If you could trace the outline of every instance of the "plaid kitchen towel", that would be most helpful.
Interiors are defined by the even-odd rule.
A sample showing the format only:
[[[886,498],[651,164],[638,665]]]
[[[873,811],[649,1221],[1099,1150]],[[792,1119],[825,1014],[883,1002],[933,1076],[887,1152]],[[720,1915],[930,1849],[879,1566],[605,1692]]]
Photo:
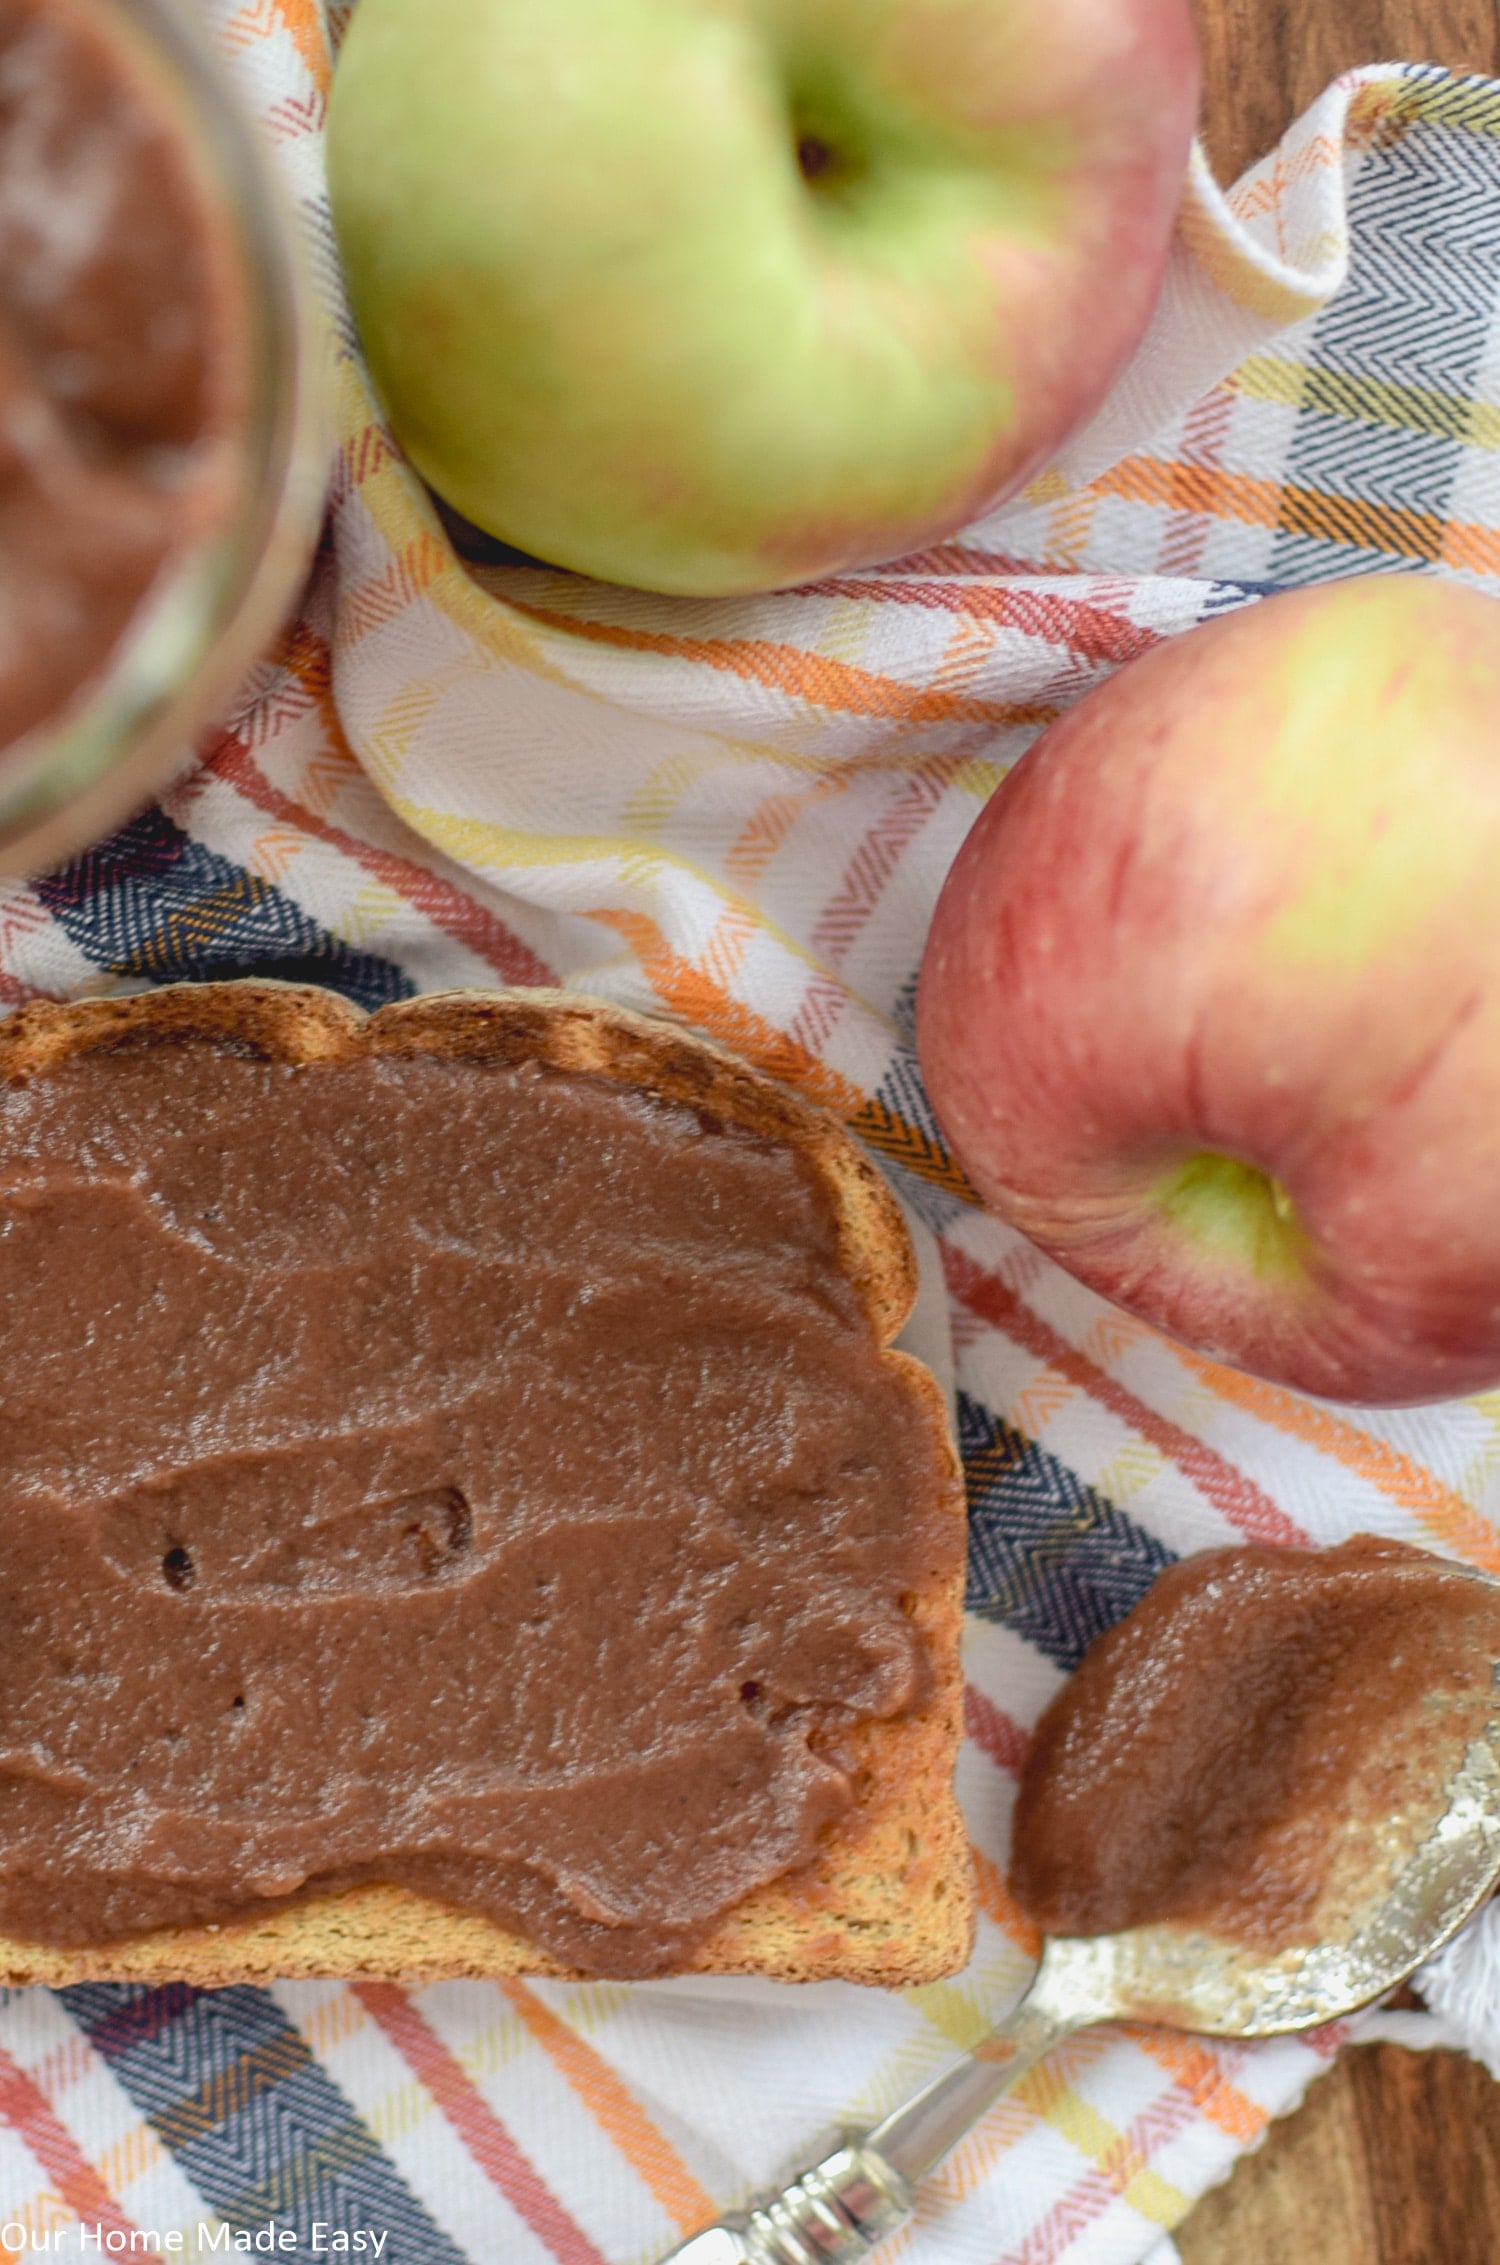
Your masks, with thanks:
[[[348,1986],[22,1992],[0,2002],[0,2251],[100,2257],[180,2233],[176,2254],[378,2255],[404,2265],[643,2265],[696,2224],[795,2166],[836,2122],[880,2114],[1013,2002],[1034,1945],[1003,1884],[1008,1810],[1028,1724],[1088,1643],[1179,1553],[1231,1539],[1330,1541],[1363,1527],[1500,1568],[1500,1394],[1402,1414],[1339,1410],[1214,1366],[1101,1303],[969,1203],[927,1111],[911,1047],[911,998],[926,923],[945,870],[987,792],[1047,719],[1131,655],[1271,586],[1419,564],[1500,592],[1500,84],[1390,67],[1340,81],[1227,199],[1196,165],[1165,299],[1142,354],[1093,428],[1019,503],[931,553],[785,595],[731,602],[666,601],[499,561],[465,567],[374,412],[344,315],[321,183],[321,122],[337,20],[312,0],[213,0],[221,40],[286,169],[338,335],[338,436],[329,531],[302,615],[193,772],[162,802],[60,873],[0,891],[0,998],[13,1002],[257,970],[325,982],[368,1004],[437,986],[556,981],[695,1023],[844,1115],[935,1235],[947,1287],[972,1514],[969,1738],[960,1767],[983,1908],[975,1960],[956,1982],[900,1995],[745,1984]],[[1338,2033],[1238,2049],[1165,2034],[1092,2032],[1052,2056],[952,2156],[889,2254],[912,2265],[1100,2265],[1142,2259],[1337,2049]]]

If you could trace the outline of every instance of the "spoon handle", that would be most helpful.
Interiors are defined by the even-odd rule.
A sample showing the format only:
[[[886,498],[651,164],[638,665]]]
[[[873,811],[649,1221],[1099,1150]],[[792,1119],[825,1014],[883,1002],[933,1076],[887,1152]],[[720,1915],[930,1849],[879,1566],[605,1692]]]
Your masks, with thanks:
[[[944,2070],[873,2129],[863,2143],[910,2184],[928,2174],[987,2110],[1063,2039],[1083,2023],[1077,2013],[1055,2009],[1035,1983],[1005,2022],[991,2031],[973,2051]]]
[[[947,2068],[864,2137],[852,2139],[772,2197],[697,2234],[660,2261],[660,2265],[854,2265],[900,2225],[913,2208],[912,2185],[938,2163],[986,2110],[1086,2017],[1048,2003],[1046,1988],[1035,1985],[1006,2021],[990,2033],[976,2050]]]

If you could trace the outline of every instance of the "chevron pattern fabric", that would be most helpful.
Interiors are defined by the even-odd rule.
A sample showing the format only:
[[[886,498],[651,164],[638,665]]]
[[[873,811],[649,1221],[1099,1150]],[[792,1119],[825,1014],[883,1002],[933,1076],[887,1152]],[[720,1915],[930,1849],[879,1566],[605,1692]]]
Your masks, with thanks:
[[[1289,1544],[1373,1527],[1500,1570],[1500,1399],[1395,1415],[1317,1405],[1189,1356],[1096,1300],[980,1212],[932,1122],[910,1041],[914,978],[935,893],[983,798],[1045,722],[1138,651],[1280,585],[1415,564],[1500,594],[1500,85],[1406,68],[1342,80],[1227,197],[1195,162],[1172,267],[1147,349],[1097,423],[1017,502],[933,553],[760,600],[691,605],[585,583],[506,558],[464,563],[378,419],[340,297],[320,169],[323,108],[343,6],[315,0],[200,0],[284,170],[339,343],[328,537],[300,617],[163,803],[58,874],[0,888],[0,1005],[256,971],[323,981],[366,1005],[440,987],[558,982],[701,1027],[848,1119],[931,1234],[949,1324],[971,1504],[968,1738],[959,1769],[982,1908],[974,1961],[954,1983],[905,1995],[686,1981],[655,1986],[453,1983],[409,1993],[381,1979],[208,1992],[100,1987],[0,1993],[0,2254],[378,2255],[410,2265],[645,2265],[698,2224],[779,2176],[831,2125],[880,2113],[1011,2004],[1036,1947],[1004,1884],[1008,1819],[1029,1725],[1081,1653],[1177,1555],[1241,1537]],[[1246,2048],[1140,2034],[1080,2038],[1007,2100],[931,2182],[902,2253],[908,2265],[1126,2265],[1143,2258],[1336,2051],[1343,2032]]]
[[[961,1392],[958,1398],[958,1436],[966,1474],[970,1521],[967,1610],[1004,1624],[1065,1671],[1075,1667],[1090,1644],[1132,1608],[1176,1553],[1038,1444]]]
[[[92,1984],[59,1993],[73,2020],[222,2225],[251,2234],[270,2223],[289,2229],[311,2254],[316,2226],[387,2233],[382,2255],[402,2265],[455,2265],[461,2254],[416,2200],[380,2146],[268,1993],[241,1989],[205,1992],[181,1986],[148,1990]]]
[[[368,1009],[412,993],[416,985],[391,960],[354,948],[314,920],[268,879],[192,838],[159,808],[151,808],[73,863],[35,883],[34,896],[78,949],[117,977],[153,985],[256,973],[338,989]]]

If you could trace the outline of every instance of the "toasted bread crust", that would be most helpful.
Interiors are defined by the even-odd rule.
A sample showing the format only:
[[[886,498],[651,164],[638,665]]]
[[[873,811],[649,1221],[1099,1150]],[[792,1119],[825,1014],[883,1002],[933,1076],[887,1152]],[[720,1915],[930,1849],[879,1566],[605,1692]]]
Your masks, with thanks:
[[[731,1056],[676,1027],[556,990],[435,993],[366,1014],[336,994],[313,987],[247,980],[171,987],[125,998],[27,1006],[0,1027],[0,1081],[28,1081],[83,1053],[207,1042],[278,1062],[352,1061],[364,1055],[434,1052],[450,1060],[522,1062],[605,1077],[793,1147],[827,1190],[837,1217],[841,1262],[868,1315],[875,1338],[931,1425],[942,1507],[963,1519],[962,1480],[941,1389],[923,1365],[891,1346],[915,1299],[915,1261],[891,1190],[837,1121]],[[864,1722],[852,1733],[856,1805],[828,1834],[816,1865],[758,1889],[738,1903],[678,1972],[759,1973],[785,1980],[841,1979],[896,1987],[952,1974],[967,1960],[975,1922],[967,1837],[951,1781],[962,1725],[962,1572],[955,1577],[937,1571],[908,1607],[926,1638],[930,1671],[924,1702],[900,1719]],[[446,1977],[573,1974],[537,1946],[481,1918],[398,1887],[370,1885],[219,1927],[165,1929],[115,1944],[65,1951],[0,1937],[0,1983],[59,1985],[87,1979],[182,1980],[206,1987],[284,1977],[373,1977],[417,1983]]]

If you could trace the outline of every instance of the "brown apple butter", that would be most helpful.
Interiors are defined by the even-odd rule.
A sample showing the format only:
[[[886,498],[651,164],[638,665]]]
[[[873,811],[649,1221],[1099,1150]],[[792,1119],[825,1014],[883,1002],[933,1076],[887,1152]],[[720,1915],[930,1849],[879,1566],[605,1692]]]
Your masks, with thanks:
[[[828,1192],[794,1149],[608,1080],[533,1066],[396,1055],[287,1067],[205,1042],[81,1056],[0,1094],[0,1930],[65,1945],[264,1910],[316,1890],[378,1878],[426,1890],[503,1922],[585,1969],[634,1975],[672,1964],[754,1886],[806,1864],[854,1797],[844,1741],[856,1721],[902,1714],[930,1687],[910,1596],[954,1575],[963,1540],[944,1448],[929,1410],[887,1360],[843,1266]]]
[[[1126,1619],[1096,1642],[1041,1718],[1024,1766],[1014,1824],[1012,1886],[1024,1908],[1047,1933],[1088,1936],[1170,1921],[1271,1951],[1318,1938],[1375,1898],[1443,1810],[1443,1787],[1493,1713],[1500,1648],[1500,1587],[1401,1543],[1360,1536],[1327,1551],[1240,1547],[1210,1551],[1165,1571]]]
[[[243,292],[225,226],[185,124],[119,10],[88,0],[0,0],[0,746],[57,713],[100,670],[166,563],[189,550],[226,514],[230,487],[226,441],[243,413]]]

